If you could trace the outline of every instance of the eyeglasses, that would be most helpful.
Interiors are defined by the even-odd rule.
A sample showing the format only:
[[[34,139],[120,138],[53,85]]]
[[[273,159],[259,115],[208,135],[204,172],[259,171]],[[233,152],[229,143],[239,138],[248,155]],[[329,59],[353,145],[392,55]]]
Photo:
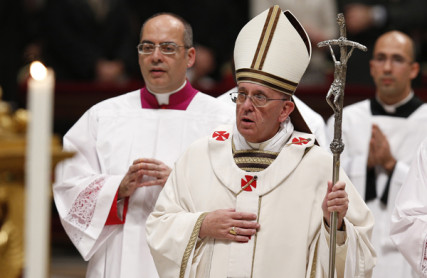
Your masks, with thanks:
[[[251,100],[252,104],[256,107],[262,107],[266,105],[269,101],[276,100],[288,101],[289,100],[285,98],[281,99],[274,99],[268,98],[264,95],[262,94],[258,94],[251,96],[248,95],[244,93],[238,92],[232,92],[231,94],[230,92],[231,99],[234,103],[241,104],[243,104],[246,100],[248,98]]]
[[[404,57],[400,56],[394,56],[387,58],[389,57],[383,56],[382,55],[380,56],[373,57],[372,61],[376,64],[382,66],[389,60],[393,66],[401,66],[405,64],[406,63],[412,64],[413,62],[411,61],[407,61]]]
[[[167,42],[161,43],[157,45],[153,43],[149,42],[144,42],[137,45],[138,53],[140,54],[147,55],[152,54],[155,50],[156,47],[159,47],[159,49],[162,54],[169,55],[175,54],[177,52],[178,48],[183,47],[187,48],[188,47],[178,45],[175,43],[171,42]]]

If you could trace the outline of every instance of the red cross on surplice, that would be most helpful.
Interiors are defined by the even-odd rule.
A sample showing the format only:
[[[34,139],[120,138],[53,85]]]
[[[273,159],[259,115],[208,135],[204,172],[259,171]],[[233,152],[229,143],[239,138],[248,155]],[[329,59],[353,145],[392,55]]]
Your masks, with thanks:
[[[224,141],[228,139],[230,134],[226,131],[215,131],[212,136],[212,138],[214,138],[218,141]]]

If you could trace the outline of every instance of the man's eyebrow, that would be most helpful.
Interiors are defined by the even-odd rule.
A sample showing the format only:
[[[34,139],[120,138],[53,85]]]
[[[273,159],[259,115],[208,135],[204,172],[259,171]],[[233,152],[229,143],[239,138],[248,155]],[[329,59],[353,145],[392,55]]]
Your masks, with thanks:
[[[381,53],[375,53],[374,56],[386,56],[386,54],[379,52]]]
[[[260,89],[257,89],[253,91],[253,93],[254,95],[259,94],[261,94],[266,95],[265,91]]]
[[[391,56],[392,58],[396,58],[407,59],[403,56],[405,55],[397,54],[392,54]]]

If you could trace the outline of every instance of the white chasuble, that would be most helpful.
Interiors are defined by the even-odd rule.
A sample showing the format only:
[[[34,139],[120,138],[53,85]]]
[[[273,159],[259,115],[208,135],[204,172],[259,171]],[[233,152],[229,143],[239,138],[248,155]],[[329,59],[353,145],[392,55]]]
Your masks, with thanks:
[[[154,210],[147,220],[147,239],[158,270],[161,277],[198,277],[202,278],[247,277],[259,278],[268,277],[327,277],[329,248],[328,233],[323,223],[322,201],[326,193],[327,183],[332,175],[332,158],[330,154],[314,144],[314,135],[294,132],[289,141],[269,167],[259,172],[246,172],[237,167],[233,159],[231,139],[232,126],[223,126],[214,130],[210,137],[196,141],[177,162],[171,176],[160,195]],[[373,224],[372,215],[344,173],[341,171],[341,179],[347,183],[346,190],[349,196],[350,206],[345,220],[347,232],[338,232],[344,235],[342,245],[337,246],[337,277],[369,277],[375,261],[375,255],[369,241],[370,234]],[[256,213],[260,227],[255,236],[250,237],[249,243],[237,243],[226,240],[207,238],[201,239],[197,237],[203,214],[218,209],[231,209]],[[256,176],[255,180],[248,186],[246,185]]]
[[[65,161],[57,167],[56,182],[54,187],[55,201],[62,223],[68,235],[85,260],[90,260],[86,277],[109,277],[113,278],[124,277],[159,277],[146,242],[145,221],[154,206],[161,189],[160,185],[140,188],[130,197],[125,223],[117,225],[105,225],[111,206],[120,183],[133,161],[139,158],[154,158],[162,161],[170,167],[188,146],[192,142],[205,135],[218,124],[231,123],[234,117],[234,110],[232,106],[228,106],[207,95],[197,93],[186,110],[148,109],[141,109],[140,93],[138,90],[97,104],[85,113],[64,137],[64,148],[69,151],[80,151],[75,157]],[[120,200],[118,206],[124,206]]]

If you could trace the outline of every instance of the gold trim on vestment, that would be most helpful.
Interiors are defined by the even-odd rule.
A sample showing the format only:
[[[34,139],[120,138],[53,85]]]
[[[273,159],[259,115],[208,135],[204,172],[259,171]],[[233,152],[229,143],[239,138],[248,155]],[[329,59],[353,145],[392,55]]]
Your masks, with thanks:
[[[257,235],[258,231],[257,230],[254,236],[254,241],[253,254],[252,259],[251,274],[251,278],[253,277],[253,272],[255,257],[256,251]],[[257,222],[259,225],[260,210],[261,206],[262,196],[259,196],[258,205],[258,211]]]
[[[256,150],[247,150],[235,151],[234,141],[232,145],[233,151],[233,157],[236,164],[239,168],[245,171],[250,172],[259,172],[265,169],[277,158],[278,154],[277,152],[266,151]]]
[[[237,155],[243,153],[262,154],[264,154],[276,156],[278,155],[278,152],[267,151],[261,150],[235,150],[234,141],[232,145],[233,151],[233,155]]]
[[[235,160],[236,164],[242,163],[246,163],[263,164],[269,165],[276,159],[262,157],[236,157]]]
[[[313,262],[310,274],[310,278],[315,278],[316,274],[317,257],[317,252],[319,240],[318,242],[317,240],[316,245],[313,258]]]
[[[207,212],[201,214],[197,220],[192,232],[190,239],[184,252],[181,264],[179,277],[182,278],[184,277],[186,268],[187,266],[190,255],[197,241],[199,233],[201,226],[202,223],[207,214]]]

